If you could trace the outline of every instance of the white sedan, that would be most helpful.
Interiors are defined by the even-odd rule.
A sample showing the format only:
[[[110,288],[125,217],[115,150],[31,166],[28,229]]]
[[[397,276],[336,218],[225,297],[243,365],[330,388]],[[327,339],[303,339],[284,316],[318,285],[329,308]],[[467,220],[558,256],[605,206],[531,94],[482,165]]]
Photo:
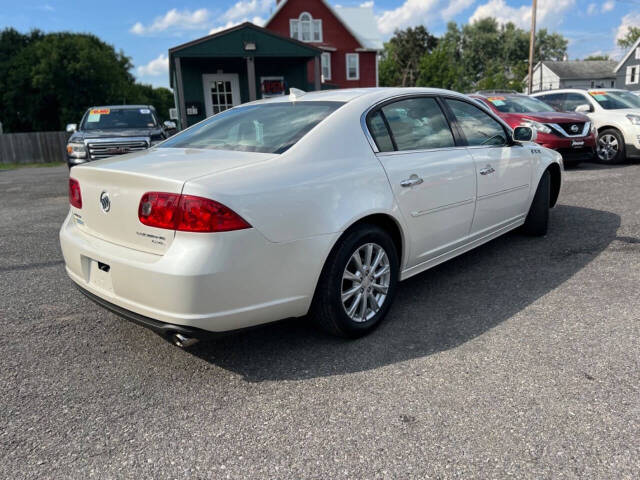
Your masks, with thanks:
[[[370,331],[387,315],[399,282],[519,227],[533,236],[546,234],[549,208],[557,202],[562,180],[561,155],[530,142],[535,134],[527,127],[510,128],[485,108],[463,95],[446,90],[383,88],[294,93],[290,95],[242,105],[209,118],[149,150],[72,167],[69,185],[71,209],[59,233],[68,276],[93,300],[172,339],[178,345],[187,346],[199,337],[308,314],[330,333],[354,338]]]

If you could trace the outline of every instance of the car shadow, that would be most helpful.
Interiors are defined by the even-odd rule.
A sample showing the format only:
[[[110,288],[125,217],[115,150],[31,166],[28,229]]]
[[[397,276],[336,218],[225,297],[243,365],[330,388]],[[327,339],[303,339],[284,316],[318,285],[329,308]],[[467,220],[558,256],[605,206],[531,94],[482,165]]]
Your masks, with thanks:
[[[192,354],[220,367],[241,374],[247,381],[298,380],[363,371],[454,348],[492,329],[566,281],[591,261],[615,239],[621,217],[609,212],[571,206],[559,205],[551,211],[550,228],[548,236],[536,238],[510,233],[472,251],[401,283],[394,305],[382,325],[370,335],[354,341],[334,338],[316,329],[305,319],[292,319],[221,338],[200,343],[188,350]]]

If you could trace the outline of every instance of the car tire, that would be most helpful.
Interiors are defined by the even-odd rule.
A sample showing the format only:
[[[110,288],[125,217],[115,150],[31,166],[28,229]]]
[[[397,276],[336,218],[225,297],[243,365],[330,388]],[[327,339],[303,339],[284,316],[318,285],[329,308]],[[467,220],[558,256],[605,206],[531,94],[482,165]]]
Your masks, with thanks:
[[[543,173],[537,188],[537,189],[522,229],[523,233],[533,236],[545,236],[548,230],[548,225],[550,202],[550,174],[548,170]]]
[[[386,316],[395,295],[398,279],[399,263],[397,249],[390,235],[385,230],[375,225],[365,224],[356,227],[341,238],[328,257],[318,282],[310,311],[310,317],[324,330],[333,335],[350,338],[356,338],[370,333]],[[360,258],[361,267],[358,266],[356,255]]]
[[[614,129],[606,129],[598,134],[597,145],[597,157],[600,162],[606,164],[618,164],[623,162],[626,160],[626,156],[624,138],[618,130]]]

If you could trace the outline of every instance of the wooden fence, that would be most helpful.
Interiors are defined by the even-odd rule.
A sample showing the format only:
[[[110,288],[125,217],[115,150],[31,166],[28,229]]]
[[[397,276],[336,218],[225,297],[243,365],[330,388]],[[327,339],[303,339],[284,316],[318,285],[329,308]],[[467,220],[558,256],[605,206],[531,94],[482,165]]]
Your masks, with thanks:
[[[66,144],[70,134],[63,132],[30,132],[28,133],[18,133],[0,134],[0,164],[13,163],[26,164],[33,163],[56,162],[62,162],[66,161]]]

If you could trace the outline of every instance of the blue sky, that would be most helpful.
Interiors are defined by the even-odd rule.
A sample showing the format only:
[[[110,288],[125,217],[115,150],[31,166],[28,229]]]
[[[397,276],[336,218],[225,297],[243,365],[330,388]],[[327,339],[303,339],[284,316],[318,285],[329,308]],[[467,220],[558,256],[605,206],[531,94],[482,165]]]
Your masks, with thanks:
[[[0,28],[13,27],[22,32],[37,28],[46,32],[63,30],[93,33],[131,57],[135,66],[132,73],[141,81],[158,86],[168,86],[167,61],[167,50],[171,47],[246,20],[259,24],[268,18],[275,5],[275,0],[225,0],[173,2],[162,0],[112,0],[105,2],[54,0],[30,0],[14,1],[0,0]],[[615,38],[625,32],[628,25],[640,26],[640,0],[538,0],[538,25],[560,33],[569,39],[569,58],[576,59],[595,53],[606,53],[619,57],[622,52],[616,47]],[[466,23],[485,16],[493,16],[502,21],[511,21],[528,30],[531,0],[329,0],[332,5],[355,6],[365,3],[373,6],[381,36],[385,39],[391,35],[394,29],[423,24],[433,33],[440,34],[445,30],[447,21]]]

